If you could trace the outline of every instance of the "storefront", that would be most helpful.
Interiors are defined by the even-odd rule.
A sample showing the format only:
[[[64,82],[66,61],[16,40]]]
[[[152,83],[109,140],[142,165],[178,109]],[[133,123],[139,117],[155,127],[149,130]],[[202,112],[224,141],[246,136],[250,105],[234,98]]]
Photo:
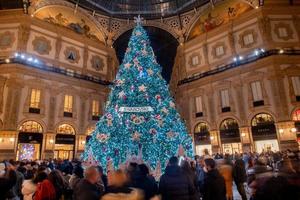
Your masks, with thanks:
[[[194,138],[196,155],[203,155],[205,150],[207,150],[211,155],[212,151],[212,147],[210,139],[209,128],[207,124],[208,123],[200,122],[195,126],[194,133]]]
[[[41,157],[40,153],[42,149],[43,135],[43,131],[42,127],[38,122],[34,121],[26,121],[20,126],[19,131],[18,138],[17,151],[16,160],[36,160],[41,158]]]
[[[272,116],[266,113],[262,113],[258,114],[252,119],[251,124],[251,130],[256,152],[261,153],[259,152],[268,151],[279,151],[279,146],[277,138],[276,128],[274,120]]]
[[[299,109],[295,111],[294,112],[292,118],[295,123],[296,132],[297,136],[297,140],[299,149],[300,149],[300,109]]]
[[[232,118],[228,118],[223,121],[220,126],[220,136],[222,147],[223,154],[224,153],[232,154],[236,152],[239,153],[243,152],[242,151],[242,146],[240,136],[239,126],[236,120]]]
[[[75,131],[73,127],[71,125],[67,124],[62,124],[57,128],[56,133],[54,152],[54,158],[59,159],[66,160],[64,159],[71,160],[74,158],[75,144],[76,139],[75,136]]]

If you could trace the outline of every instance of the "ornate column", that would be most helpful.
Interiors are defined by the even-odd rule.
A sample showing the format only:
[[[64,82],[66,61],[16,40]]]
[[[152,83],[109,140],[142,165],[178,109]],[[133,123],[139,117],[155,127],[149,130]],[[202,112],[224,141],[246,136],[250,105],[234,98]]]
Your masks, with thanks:
[[[237,99],[236,104],[237,102],[237,109],[240,116],[240,120],[242,121],[242,125],[247,124],[245,109],[244,99],[243,90],[243,84],[239,83],[233,85],[233,88],[236,94]]]
[[[212,152],[213,154],[218,153],[222,152],[221,151],[221,148],[220,135],[218,130],[211,130],[210,133],[210,139],[212,147]]]
[[[7,79],[4,77],[0,76],[0,114],[4,113],[3,112],[3,108],[4,96],[4,87]]]
[[[87,69],[88,59],[88,47],[86,44],[83,49],[84,49],[83,56],[83,69],[86,70]]]
[[[233,31],[230,31],[228,34],[228,36],[229,44],[232,55],[236,55],[235,43],[234,38]]]
[[[247,127],[240,127],[239,129],[240,133],[240,137],[242,145],[242,148],[243,152],[249,152],[253,150],[253,144],[251,134],[249,129],[251,128]]]

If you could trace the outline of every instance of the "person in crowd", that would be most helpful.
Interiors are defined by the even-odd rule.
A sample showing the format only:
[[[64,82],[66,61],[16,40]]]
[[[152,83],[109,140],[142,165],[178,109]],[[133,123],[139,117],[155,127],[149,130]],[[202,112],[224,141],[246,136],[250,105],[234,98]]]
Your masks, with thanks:
[[[144,164],[139,164],[141,165],[137,165],[137,167],[135,170],[135,174],[132,178],[134,179],[130,179],[128,184],[130,187],[137,188],[143,191],[145,200],[148,200],[156,195],[158,191],[158,187],[154,178],[149,175],[149,171],[148,167]]]
[[[7,163],[7,166],[10,166],[11,169],[15,171],[17,179],[16,180],[16,184],[9,190],[7,196],[8,194],[8,199],[15,200],[21,199],[20,198],[22,194],[21,192],[22,184],[24,180],[24,175],[20,172],[17,170],[18,166],[16,162],[12,159]]]
[[[200,197],[203,192],[203,187],[204,183],[205,173],[203,167],[204,169],[204,157],[202,156],[197,159],[196,171],[197,181],[198,192],[199,190],[200,194]]]
[[[16,185],[17,181],[17,176],[15,171],[10,164],[7,167],[5,163],[0,163],[0,200],[4,200],[8,199],[9,195],[10,192],[15,185]]]
[[[108,183],[107,176],[104,174],[103,169],[101,166],[97,166],[98,168],[98,170],[100,174],[100,181],[103,186],[104,186],[104,190],[106,190],[108,185]]]
[[[72,190],[74,190],[79,182],[80,182],[81,178],[82,180],[84,176],[84,171],[81,165],[76,165],[73,170],[73,172],[70,179],[69,180],[69,185]]]
[[[23,197],[24,200],[33,200],[33,197],[37,189],[37,184],[42,182],[43,180],[47,179],[47,175],[48,176],[45,172],[40,172],[32,179],[24,180],[23,184],[22,185],[22,190],[21,190]]]
[[[224,159],[219,159],[218,162],[218,170],[223,177],[225,181],[226,191],[226,199],[228,200],[232,200],[233,198],[233,183],[232,168],[231,163],[229,159],[228,154],[227,156],[226,154]]]
[[[242,200],[247,200],[246,192],[245,190],[244,183],[246,183],[247,179],[247,177],[245,168],[245,164],[243,160],[241,159],[237,159],[234,164],[233,171],[233,179],[237,187],[237,189],[242,198]]]
[[[117,170],[115,171],[110,173],[108,177],[108,185],[107,190],[101,200],[119,200],[123,199],[132,200],[142,200],[144,199],[142,193],[137,189],[127,187],[128,177],[122,170]]]
[[[75,200],[99,200],[102,195],[103,195],[104,189],[105,188],[99,188],[98,181],[99,183],[100,178],[100,174],[97,167],[93,166],[86,168],[84,174],[84,178],[81,180],[79,182],[74,189],[74,192]]]
[[[66,192],[68,187],[68,183],[65,180],[62,174],[59,170],[52,170],[48,176],[49,181],[51,182],[55,189],[56,199],[60,199]]]
[[[33,198],[33,200],[56,200],[56,191],[54,186],[51,181],[48,178],[37,184],[37,188]],[[38,173],[46,173],[42,171]]]
[[[196,174],[192,169],[188,161],[184,160],[181,163],[181,167],[180,165],[183,174],[184,174],[188,177],[190,182],[194,185],[194,188],[197,188],[197,179]],[[196,189],[195,195],[196,196],[191,198],[195,199],[199,199],[199,196]]]
[[[195,197],[196,189],[193,184],[188,177],[184,174],[183,173],[181,169],[178,165],[178,158],[174,156],[169,159],[169,161],[168,165],[165,170],[165,173],[161,176],[159,186],[159,193],[161,194],[162,200],[169,200],[173,199],[180,200],[191,200]]]
[[[216,164],[214,160],[211,158],[209,158],[204,160],[204,170],[206,173],[206,175],[204,179],[203,192],[203,200],[226,200],[226,190],[225,181],[224,179],[216,168]]]

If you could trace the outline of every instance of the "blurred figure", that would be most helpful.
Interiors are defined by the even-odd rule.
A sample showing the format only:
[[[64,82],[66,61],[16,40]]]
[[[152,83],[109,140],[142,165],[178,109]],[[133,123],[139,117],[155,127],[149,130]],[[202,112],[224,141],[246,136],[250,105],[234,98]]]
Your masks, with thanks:
[[[41,172],[37,174],[33,179],[25,180],[22,185],[22,189],[21,191],[23,195],[23,199],[26,200],[33,200],[33,196],[35,193],[37,189],[37,184],[42,182],[43,180],[47,179],[47,174],[45,172]]]
[[[12,159],[7,163],[7,167],[11,168],[11,170],[14,170],[16,174],[17,179],[16,180],[16,184],[9,190],[7,196],[8,194],[8,199],[16,200],[20,199],[21,195],[22,195],[21,191],[22,187],[22,184],[24,180],[24,175],[16,169],[18,168],[17,163]]]
[[[178,158],[176,157],[171,157],[169,161],[169,163],[165,170],[165,173],[161,176],[159,186],[159,192],[162,196],[162,200],[191,200],[195,198],[196,189],[195,189],[194,185],[187,176],[182,171],[178,165]]]
[[[203,168],[204,168],[204,158],[202,155],[197,161],[196,170],[197,180],[197,184],[198,190],[200,193],[201,196],[203,192],[204,182],[205,176],[205,172]]]
[[[197,183],[196,172],[195,174],[191,167],[188,161],[184,160],[181,163],[181,167],[180,165],[183,174],[184,174],[188,177],[190,182],[192,182],[193,185],[195,189],[197,188]],[[199,199],[199,194],[198,196],[197,190],[196,190],[194,195],[193,199]]]
[[[0,163],[0,200],[4,200],[8,199],[9,195],[9,193],[16,184],[17,182],[17,177],[16,173],[12,167],[10,166],[5,167],[5,163]]]
[[[219,172],[223,177],[225,181],[226,191],[226,199],[228,200],[232,200],[233,198],[233,183],[232,168],[231,163],[229,163],[228,157],[225,161],[225,159],[222,159],[218,160],[218,170]]]
[[[102,167],[100,166],[98,166],[98,170],[100,174],[101,183],[102,183],[104,187],[104,191],[106,191],[108,184],[107,176],[105,175]]]
[[[132,200],[142,200],[143,198],[143,196],[139,190],[130,188],[126,186],[128,179],[125,173],[120,170],[116,170],[118,171],[111,172],[108,177],[108,186],[107,190],[101,200],[121,200],[125,199]]]
[[[36,200],[56,200],[56,193],[55,188],[51,181],[50,182],[48,178],[37,184],[37,188],[33,199]],[[46,173],[44,172],[39,172],[42,173]]]
[[[245,167],[244,161],[241,159],[237,159],[235,162],[233,169],[233,178],[235,183],[237,187],[237,189],[242,198],[242,200],[247,200],[246,192],[244,186],[245,181],[246,183],[247,177]]]
[[[205,180],[204,178],[203,193],[203,200],[226,200],[226,190],[224,178],[221,176],[219,172],[216,168],[216,164],[214,160],[210,158],[204,160],[204,170],[206,173]]]
[[[84,174],[84,178],[78,183],[74,189],[74,192],[75,200],[99,200],[102,195],[104,191],[104,188],[99,188],[98,183],[100,179],[100,175],[98,170],[97,167],[96,167],[93,166],[86,169],[85,170]]]
[[[73,174],[72,174],[70,179],[69,180],[69,185],[72,190],[74,190],[75,189],[77,185],[84,176],[84,171],[81,165],[76,165],[73,170]]]
[[[49,181],[52,183],[55,189],[56,199],[60,199],[64,194],[67,189],[68,185],[64,178],[62,174],[59,170],[52,170],[48,176]]]

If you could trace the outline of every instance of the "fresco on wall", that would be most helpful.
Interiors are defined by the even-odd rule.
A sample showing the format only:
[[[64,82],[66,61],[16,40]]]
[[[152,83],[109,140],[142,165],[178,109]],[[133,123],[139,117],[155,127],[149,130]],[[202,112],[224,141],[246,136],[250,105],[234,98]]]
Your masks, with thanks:
[[[249,4],[245,3],[240,0],[226,0],[218,4],[213,8],[211,7],[203,12],[203,13],[199,18],[190,32],[188,39],[192,39],[203,33],[207,32],[222,25],[227,23],[231,20],[237,17],[243,13],[248,11],[252,9],[252,8]]]
[[[43,8],[35,13],[35,17],[56,25],[65,27],[72,30],[77,33],[80,34],[84,35],[88,38],[104,42],[103,37],[100,31],[95,25],[92,21],[82,14],[78,12],[74,13],[74,9],[68,8],[61,6],[51,6],[49,7]]]

